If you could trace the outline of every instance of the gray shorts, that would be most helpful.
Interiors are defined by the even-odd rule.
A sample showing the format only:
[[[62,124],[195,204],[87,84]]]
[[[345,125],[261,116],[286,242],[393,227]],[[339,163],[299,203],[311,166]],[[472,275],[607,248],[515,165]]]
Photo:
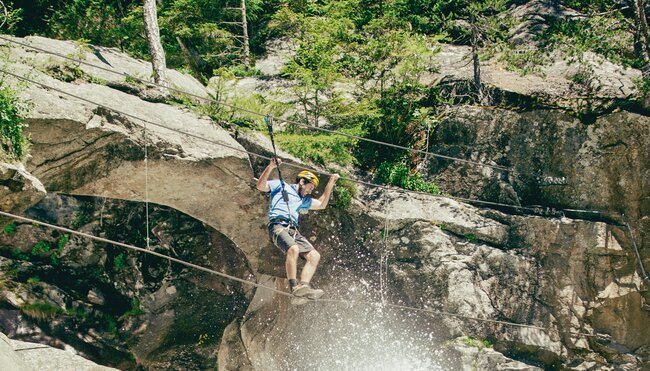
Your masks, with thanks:
[[[289,248],[294,245],[298,245],[300,254],[301,256],[315,249],[310,242],[303,236],[300,233],[295,227],[288,227],[285,225],[277,223],[272,223],[268,225],[269,236],[273,244],[279,248],[286,254]]]

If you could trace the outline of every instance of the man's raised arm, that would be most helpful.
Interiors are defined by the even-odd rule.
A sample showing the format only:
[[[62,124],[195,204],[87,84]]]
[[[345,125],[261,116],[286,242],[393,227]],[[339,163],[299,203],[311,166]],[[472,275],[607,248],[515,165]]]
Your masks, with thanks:
[[[278,165],[282,164],[282,160],[277,158],[277,165],[275,159],[271,159],[270,163],[269,163],[260,176],[257,182],[256,188],[263,192],[269,192],[270,189],[267,183],[269,177],[271,173]]]
[[[336,182],[340,177],[339,175],[335,174],[330,177],[328,182],[321,197],[312,201],[312,205],[309,209],[316,210],[321,210],[326,208],[330,199],[332,190]]]

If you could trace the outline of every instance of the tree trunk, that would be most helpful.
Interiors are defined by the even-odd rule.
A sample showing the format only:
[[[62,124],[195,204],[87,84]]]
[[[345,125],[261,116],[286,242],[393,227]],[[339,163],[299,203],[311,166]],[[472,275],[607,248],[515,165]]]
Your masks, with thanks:
[[[650,29],[648,25],[647,16],[645,11],[646,1],[644,0],[631,0],[631,5],[634,12],[634,23],[635,27],[634,34],[635,50],[639,58],[643,59],[644,65],[642,72],[644,78],[650,78],[650,48],[649,50]]]
[[[166,94],[168,90],[164,88],[168,86],[166,79],[166,67],[165,54],[161,43],[158,23],[157,19],[156,0],[144,0],[143,8],[144,14],[144,21],[145,31],[151,56],[154,81],[157,84],[162,86],[161,91]]]
[[[247,27],[246,0],[241,0],[242,20],[243,42],[244,59],[243,61],[246,68],[250,67],[250,56],[249,37]]]

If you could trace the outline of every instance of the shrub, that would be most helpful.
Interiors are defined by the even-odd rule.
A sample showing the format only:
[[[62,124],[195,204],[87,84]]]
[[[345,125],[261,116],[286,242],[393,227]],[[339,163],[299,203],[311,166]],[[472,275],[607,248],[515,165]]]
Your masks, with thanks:
[[[4,87],[0,86],[0,144],[1,152],[6,153],[10,159],[21,160],[25,157],[27,150],[27,139],[23,136],[23,131],[25,127],[23,113],[24,108],[19,101],[14,91],[8,87]]]
[[[9,236],[13,235],[16,232],[17,228],[15,223],[13,222],[3,228],[3,233]]]
[[[356,158],[351,154],[351,150],[356,144],[356,139],[334,134],[301,134],[277,133],[274,135],[278,145],[291,154],[303,160],[307,160],[323,166],[334,163],[344,166],[352,164],[356,164]]]
[[[395,163],[383,162],[377,170],[376,176],[381,182],[406,189],[434,194],[440,194],[439,186],[432,182],[428,182],[423,179],[422,175],[416,172],[412,173],[408,166],[401,162]]]
[[[126,265],[126,259],[123,253],[121,253],[116,256],[115,257],[113,263],[114,261],[114,266],[117,271],[119,271],[123,269]]]
[[[31,254],[35,256],[40,254],[49,252],[51,247],[50,243],[46,241],[40,241],[32,247]]]
[[[351,205],[352,197],[356,196],[357,190],[355,185],[353,182],[344,180],[339,180],[336,187],[334,188],[333,193],[334,199],[335,201],[333,206],[340,209],[347,209]]]

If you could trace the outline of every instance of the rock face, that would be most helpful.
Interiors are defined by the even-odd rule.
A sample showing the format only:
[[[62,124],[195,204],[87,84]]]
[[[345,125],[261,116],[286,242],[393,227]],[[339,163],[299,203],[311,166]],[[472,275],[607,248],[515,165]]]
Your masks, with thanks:
[[[172,368],[176,365],[207,366],[215,362],[211,349],[219,341],[224,328],[246,308],[248,287],[153,257],[90,241],[81,237],[61,234],[18,222],[14,233],[0,237],[2,256],[13,256],[13,260],[3,259],[3,279],[11,281],[3,288],[5,301],[18,309],[9,336],[33,341],[44,340],[38,330],[29,330],[20,324],[36,319],[40,330],[62,339],[85,355],[122,368],[136,366],[133,362],[155,368]],[[228,238],[200,222],[174,210],[156,205],[150,205],[151,250],[239,277],[248,278],[252,275],[245,257]],[[27,212],[30,217],[136,245],[141,245],[148,227],[142,218],[142,204],[100,199],[51,195]],[[11,313],[5,313],[3,317],[7,320]],[[136,358],[130,359],[129,352]]]
[[[463,166],[451,168],[446,160],[431,159],[429,166],[430,177],[441,185],[443,189],[455,195],[511,204],[548,205],[558,208],[600,210],[613,215],[625,214],[636,232],[639,246],[645,252],[649,246],[650,182],[650,122],[646,116],[623,111],[599,117],[593,124],[587,124],[561,112],[546,110],[519,113],[506,110],[472,107],[457,109],[436,129],[437,143],[431,151],[469,158],[482,162],[514,168],[515,174],[501,174],[499,179],[490,168]],[[650,255],[643,253],[644,264],[650,265]],[[589,217],[582,213],[579,217]]]
[[[24,169],[24,166],[17,164],[10,164],[0,163],[0,199],[2,199],[2,205],[0,205],[0,210],[11,213],[15,213],[20,212],[32,206],[45,196],[46,192],[44,187],[40,181]],[[11,222],[4,217],[0,217],[0,224],[5,225]]]
[[[91,371],[108,371],[117,369],[102,366],[78,356],[71,352],[45,346],[41,344],[18,341],[7,338],[4,334],[0,333],[0,367],[7,370],[11,370],[24,371],[49,369]]]
[[[314,283],[328,292],[327,301],[301,304],[272,290],[256,289],[153,257],[24,223],[17,223],[0,235],[1,297],[0,327],[12,338],[74,348],[85,357],[117,368],[190,369],[262,370],[317,369],[473,369],[477,367],[508,370],[616,368],[643,368],[650,362],[648,291],[639,274],[629,232],[609,220],[589,221],[574,217],[546,218],[478,208],[449,199],[361,188],[350,210],[330,209],[300,217],[303,233],[323,255]],[[34,105],[28,121],[33,148],[26,170],[40,180],[49,193],[27,191],[10,196],[13,212],[22,211],[31,217],[115,240],[149,249],[286,292],[282,254],[269,244],[265,228],[267,200],[254,188],[253,177],[267,160],[249,158],[243,148],[270,155],[267,141],[253,134],[233,138],[224,129],[179,107],[143,101],[140,97],[95,81],[78,80],[72,83],[53,77],[51,69],[34,71],[30,77],[95,102],[82,102],[31,84],[20,93]],[[457,166],[429,159],[429,175],[451,194],[500,201],[624,211],[640,234],[642,256],[647,262],[648,138],[646,117],[618,111],[585,124],[557,111],[518,112],[465,106],[437,128],[436,151],[514,168],[529,177],[497,176],[489,170]],[[35,55],[11,66],[16,73],[26,73],[43,56]],[[28,175],[9,171],[5,179],[27,184]],[[547,178],[566,178],[566,186],[540,185]],[[24,50],[11,50],[16,58],[31,55]],[[146,124],[130,115],[148,119]]]

